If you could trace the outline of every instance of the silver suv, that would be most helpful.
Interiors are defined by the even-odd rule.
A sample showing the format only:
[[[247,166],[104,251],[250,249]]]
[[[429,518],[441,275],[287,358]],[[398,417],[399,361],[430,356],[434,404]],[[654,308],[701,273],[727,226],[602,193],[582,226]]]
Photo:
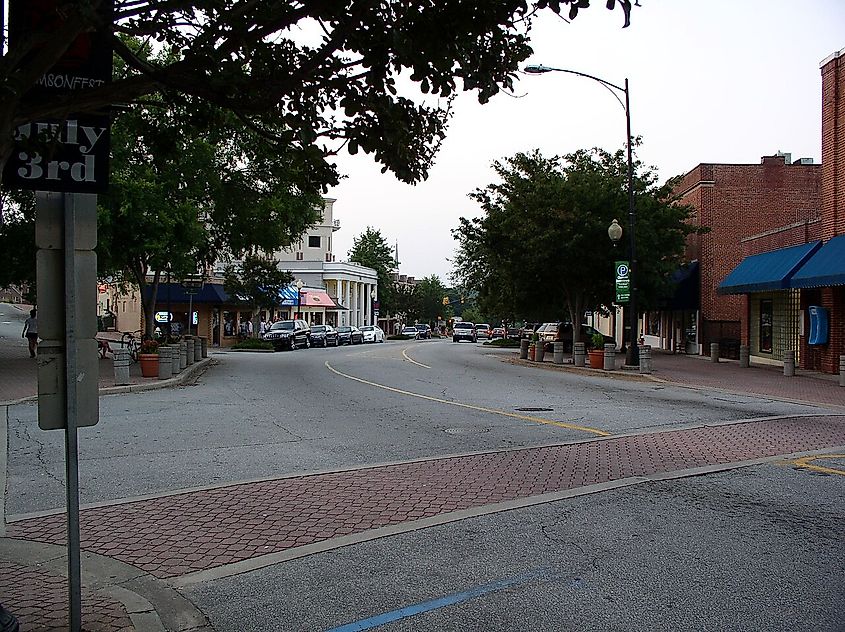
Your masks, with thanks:
[[[461,340],[469,340],[472,342],[477,342],[477,336],[475,326],[473,323],[460,321],[454,324],[453,329],[453,342],[457,343]]]

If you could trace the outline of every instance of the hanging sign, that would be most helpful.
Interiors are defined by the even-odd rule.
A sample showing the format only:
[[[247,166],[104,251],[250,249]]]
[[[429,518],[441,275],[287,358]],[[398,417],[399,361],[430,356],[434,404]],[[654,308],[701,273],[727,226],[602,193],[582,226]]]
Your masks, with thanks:
[[[615,264],[615,289],[616,297],[615,302],[618,304],[624,304],[629,302],[630,298],[630,269],[628,261],[617,261]]]

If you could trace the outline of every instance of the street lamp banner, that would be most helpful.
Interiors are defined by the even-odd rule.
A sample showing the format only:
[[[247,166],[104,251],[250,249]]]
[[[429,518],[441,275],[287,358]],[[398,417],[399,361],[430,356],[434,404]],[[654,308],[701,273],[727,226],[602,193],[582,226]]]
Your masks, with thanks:
[[[624,304],[629,302],[630,298],[630,269],[628,261],[615,261],[615,288],[616,298],[615,302],[618,304]]]
[[[18,127],[14,135],[15,147],[4,169],[3,182],[11,188],[73,193],[97,193],[105,191],[108,185],[110,142],[110,113],[103,112],[96,114],[69,114],[63,119],[46,119],[29,121]],[[98,31],[81,33],[55,65],[37,80],[35,86],[27,92],[23,99],[51,101],[75,92],[98,88],[112,81],[112,32],[113,0],[101,0],[97,9],[104,27]],[[64,25],[60,0],[11,0],[9,4],[9,40],[11,45],[26,45],[36,30],[60,32]],[[40,46],[34,46],[30,58],[40,53]]]

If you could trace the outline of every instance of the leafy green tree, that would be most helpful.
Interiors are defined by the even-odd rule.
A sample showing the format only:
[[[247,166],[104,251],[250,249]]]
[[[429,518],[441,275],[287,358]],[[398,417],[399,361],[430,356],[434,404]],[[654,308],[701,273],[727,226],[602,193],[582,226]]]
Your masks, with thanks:
[[[420,314],[419,296],[416,291],[416,286],[401,285],[395,288],[395,305],[393,313],[404,323],[412,323],[418,319]]]
[[[4,191],[0,200],[0,208],[5,208],[4,221],[0,223],[0,288],[15,285],[21,289],[25,298],[34,304],[36,299],[36,281],[34,229],[35,225],[34,196],[31,192],[21,191]]]
[[[451,316],[451,309],[447,306],[443,306],[442,301],[442,297],[447,294],[447,289],[437,275],[431,275],[420,280],[417,284],[414,289],[417,296],[418,318],[430,324],[436,322],[438,315],[447,318]]]
[[[228,295],[236,297],[251,306],[252,312],[253,337],[259,337],[259,310],[280,307],[282,302],[281,290],[290,284],[293,278],[290,272],[280,269],[277,261],[253,254],[245,256],[240,266],[230,265],[226,267],[224,287]]]
[[[463,218],[453,234],[460,244],[454,264],[464,272],[464,284],[478,292],[481,308],[485,313],[506,315],[530,321],[560,319],[565,312],[571,322],[580,324],[585,309],[602,309],[614,302],[614,260],[627,258],[625,249],[611,247],[606,231],[613,219],[627,217],[627,161],[623,150],[612,153],[595,149],[578,151],[563,157],[544,158],[539,152],[522,153],[493,164],[500,181],[471,193],[485,213],[481,218],[470,220]],[[641,309],[646,310],[668,291],[668,275],[679,265],[687,235],[695,230],[687,221],[692,209],[676,204],[672,194],[673,180],[658,187],[656,173],[635,163],[635,190],[639,268],[638,289]]]
[[[364,232],[353,239],[353,246],[348,255],[349,260],[374,269],[378,275],[378,297],[381,313],[394,313],[396,309],[396,290],[392,275],[398,267],[392,249],[378,230],[368,226]]]
[[[245,124],[285,145],[296,146],[321,161],[345,144],[350,154],[363,150],[403,181],[415,182],[425,178],[446,128],[451,97],[459,90],[474,90],[482,103],[503,89],[510,90],[519,65],[532,54],[527,38],[535,10],[569,8],[570,18],[589,3],[585,0],[502,0],[496,1],[350,0],[346,2],[307,2],[303,0],[114,0],[113,27],[97,12],[102,0],[61,0],[21,38],[12,38],[0,64],[0,82],[6,87],[0,107],[0,167],[13,152],[13,131],[21,124],[48,117],[63,118],[70,112],[97,112],[119,104],[137,103],[154,94],[184,95],[235,113]],[[154,41],[180,54],[150,59],[121,39],[112,38],[123,71],[109,84],[46,100],[31,89],[79,37],[97,29]],[[409,77],[420,91],[410,96],[400,93],[397,76]],[[627,26],[631,10],[631,0],[618,0]],[[419,96],[434,95],[427,105]]]

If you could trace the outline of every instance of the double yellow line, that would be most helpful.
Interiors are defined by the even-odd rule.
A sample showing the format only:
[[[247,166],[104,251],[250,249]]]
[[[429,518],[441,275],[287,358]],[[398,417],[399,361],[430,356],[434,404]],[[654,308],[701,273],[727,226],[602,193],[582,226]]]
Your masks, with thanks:
[[[789,462],[789,464],[802,468],[821,473],[845,476],[845,470],[838,469],[812,464],[811,461],[818,460],[824,460],[840,458],[845,458],[845,454],[825,454],[821,455],[804,457]]]
[[[581,431],[601,436],[609,436],[610,433],[594,428],[540,418],[494,409],[472,405],[420,394],[388,386],[373,382],[341,372],[333,367],[326,361],[324,366],[337,375],[367,385],[399,394],[476,411],[508,417],[568,429]]]

